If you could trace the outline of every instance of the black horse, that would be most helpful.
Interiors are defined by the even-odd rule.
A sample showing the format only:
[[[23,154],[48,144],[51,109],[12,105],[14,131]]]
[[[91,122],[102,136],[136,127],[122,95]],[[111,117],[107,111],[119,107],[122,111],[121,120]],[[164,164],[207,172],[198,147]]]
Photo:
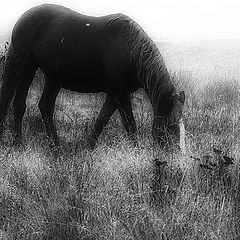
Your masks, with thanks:
[[[41,69],[45,77],[45,84],[39,105],[48,136],[58,145],[58,139],[53,120],[54,107],[56,98],[61,87],[83,93],[90,93],[105,92],[107,96],[93,129],[89,138],[92,147],[94,146],[98,137],[116,109],[119,110],[124,126],[130,135],[136,132],[136,126],[132,110],[130,95],[140,87],[144,88],[152,103],[154,116],[153,123],[153,136],[160,143],[164,144],[169,140],[169,136],[176,136],[179,141],[180,133],[179,122],[182,115],[182,109],[185,99],[184,92],[177,94],[158,48],[140,26],[129,17],[122,14],[116,14],[99,17],[85,16],[62,6],[45,4],[30,9],[22,15],[13,29],[11,42],[6,59],[0,92],[0,133],[3,133],[3,123],[9,105],[13,97],[15,143],[20,143],[22,136],[21,125],[26,106],[26,97],[37,68]]]

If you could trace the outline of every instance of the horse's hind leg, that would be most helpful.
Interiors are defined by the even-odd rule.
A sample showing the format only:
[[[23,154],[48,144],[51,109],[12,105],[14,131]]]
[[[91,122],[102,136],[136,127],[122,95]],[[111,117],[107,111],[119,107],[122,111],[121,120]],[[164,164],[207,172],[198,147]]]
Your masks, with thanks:
[[[54,111],[55,101],[60,89],[60,86],[58,85],[51,79],[45,76],[45,83],[43,93],[40,100],[39,104],[39,108],[45,125],[48,137],[52,140],[56,147],[60,144],[59,143],[55,126],[53,122],[53,115]]]
[[[21,142],[22,136],[22,129],[21,124],[22,126],[22,120],[24,113],[26,109],[26,100],[29,88],[31,84],[37,68],[29,65],[30,66],[26,66],[24,71],[22,75],[22,81],[19,82],[13,104],[14,112],[14,134],[15,132],[14,140],[14,144],[17,145]]]

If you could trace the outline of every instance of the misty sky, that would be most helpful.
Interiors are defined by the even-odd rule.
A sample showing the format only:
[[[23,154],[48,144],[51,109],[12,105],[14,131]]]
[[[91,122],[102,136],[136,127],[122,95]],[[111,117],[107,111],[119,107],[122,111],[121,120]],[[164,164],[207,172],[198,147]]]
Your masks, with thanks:
[[[240,39],[240,0],[143,0],[82,0],[51,0],[47,1],[43,0],[0,0],[0,35],[9,32],[18,17],[28,9],[36,5],[43,3],[54,3],[66,6],[85,14],[99,16],[107,14],[121,12],[128,15],[138,22],[154,40],[171,39]]]

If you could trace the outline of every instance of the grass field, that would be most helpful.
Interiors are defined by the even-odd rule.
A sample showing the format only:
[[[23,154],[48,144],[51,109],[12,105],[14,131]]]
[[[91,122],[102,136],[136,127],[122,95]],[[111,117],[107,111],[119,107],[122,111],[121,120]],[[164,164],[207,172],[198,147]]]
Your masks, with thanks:
[[[125,133],[117,112],[114,115],[100,137],[97,148],[93,151],[87,148],[85,141],[104,99],[103,95],[77,94],[62,90],[57,100],[55,115],[55,120],[60,138],[62,151],[60,157],[56,159],[49,149],[49,140],[46,135],[37,106],[42,90],[42,76],[39,72],[29,93],[23,124],[24,147],[17,150],[11,148],[12,111],[10,108],[6,123],[4,137],[0,147],[0,239],[46,239],[81,239],[86,240],[95,239],[126,240],[130,239],[169,240],[191,239],[207,240],[240,239],[240,174],[239,169],[240,119],[240,88],[238,80],[240,76],[237,71],[229,72],[224,70],[216,71],[205,70],[200,72],[193,70],[177,68],[170,71],[179,91],[185,89],[187,97],[184,113],[187,152],[184,156],[176,152],[166,153],[153,144],[151,133],[151,124],[152,120],[151,107],[145,95],[140,91],[133,96],[133,107],[138,129],[138,147],[132,145]],[[200,163],[190,156],[201,158],[206,155],[214,156],[213,148],[221,149],[226,155],[234,158],[234,164],[220,169],[216,167],[213,171],[200,167]],[[158,166],[153,162],[156,158],[167,161],[167,165]]]

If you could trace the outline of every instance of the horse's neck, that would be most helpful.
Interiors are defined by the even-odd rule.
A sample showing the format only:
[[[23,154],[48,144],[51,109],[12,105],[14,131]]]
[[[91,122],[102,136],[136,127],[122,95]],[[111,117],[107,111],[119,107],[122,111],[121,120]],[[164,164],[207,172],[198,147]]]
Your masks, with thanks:
[[[155,114],[159,116],[166,117],[168,115],[170,110],[172,106],[172,101],[171,97],[172,95],[172,91],[168,91],[170,92],[166,92],[159,98],[157,103],[155,104],[157,105],[153,105],[153,109],[155,109],[155,111],[153,112],[157,113]]]
[[[170,79],[169,73],[168,73],[167,69],[164,69],[164,74],[160,77],[159,78],[155,76],[155,79],[152,79],[151,84],[152,82],[152,87],[146,87],[145,91],[149,97],[150,100],[153,107],[154,115],[166,116],[171,106],[171,97],[175,90],[174,86]]]

